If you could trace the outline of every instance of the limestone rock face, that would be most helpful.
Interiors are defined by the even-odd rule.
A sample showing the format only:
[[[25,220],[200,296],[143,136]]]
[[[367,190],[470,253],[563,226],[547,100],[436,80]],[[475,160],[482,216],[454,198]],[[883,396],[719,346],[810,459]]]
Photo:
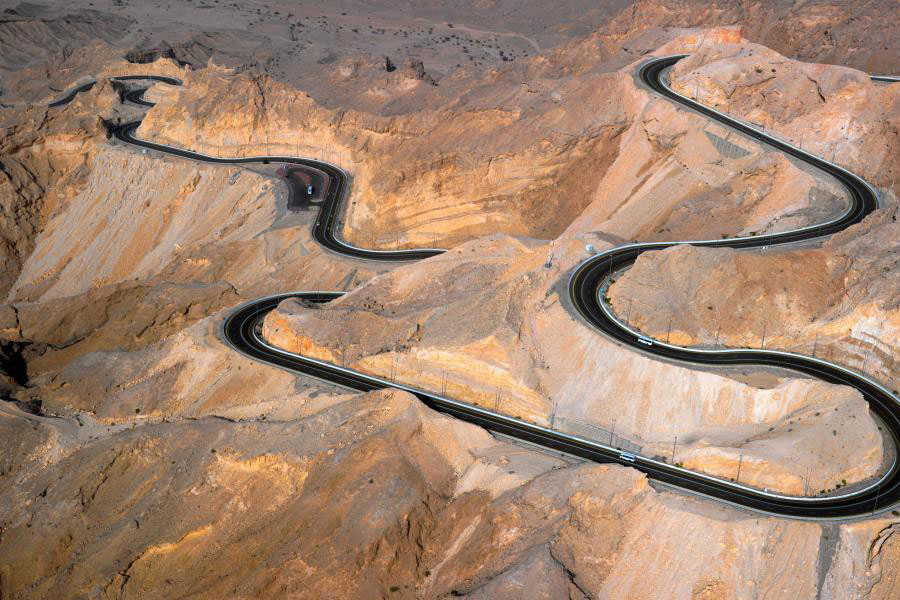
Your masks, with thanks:
[[[442,83],[434,101],[387,112],[371,105],[337,110],[268,77],[213,67],[187,75],[184,87],[155,86],[148,97],[159,104],[141,125],[141,136],[215,155],[301,154],[339,162],[354,178],[342,228],[344,238],[359,245],[384,248],[447,246],[494,232],[545,239],[599,228],[621,237],[671,239],[781,230],[827,219],[846,204],[840,187],[818,181],[782,156],[742,140],[732,140],[727,131],[661,101],[652,101],[633,81],[634,60],[611,72],[608,63],[585,62],[600,42],[592,37],[517,66],[497,68],[476,77],[464,74]],[[671,36],[659,53],[689,52],[697,43],[696,36]],[[332,77],[362,78],[373,66],[340,66]],[[741,40],[736,30],[715,30],[709,40]],[[393,90],[386,95],[400,103],[414,93]],[[386,74],[389,83],[402,76],[399,70]],[[414,88],[432,86],[412,77]]]
[[[863,399],[854,391],[811,380],[793,380],[769,374],[748,377],[693,370],[621,351],[575,317],[559,275],[578,264],[580,245],[525,246],[518,240],[500,238],[465,244],[455,250],[378,277],[329,305],[310,307],[288,299],[266,317],[262,334],[279,347],[454,397],[539,423],[607,442],[626,440],[643,447],[644,454],[662,456],[677,463],[728,478],[740,477],[745,483],[801,494],[865,479],[881,470],[882,439]]]
[[[155,91],[151,98],[159,103],[141,127],[141,136],[214,154],[294,154],[320,157],[340,164],[353,175],[353,188],[342,233],[347,240],[369,247],[414,247],[451,244],[499,230],[534,237],[554,237],[583,209],[588,183],[577,173],[601,174],[610,160],[621,126],[610,118],[601,125],[587,111],[567,112],[559,108],[564,95],[576,104],[597,105],[607,89],[616,88],[618,79],[595,72],[563,92],[542,82],[549,76],[538,73],[527,75],[530,90],[523,87],[511,67],[486,76],[455,81],[449,89],[428,108],[409,113],[384,115],[369,111],[325,108],[309,97],[264,76],[249,76],[211,67],[190,77],[189,86]],[[431,87],[427,82],[414,78],[411,85]],[[534,131],[557,131],[548,138]]]
[[[879,210],[865,221],[828,241],[820,249],[750,252],[684,246],[646,254],[611,287],[610,298],[618,314],[630,314],[630,323],[647,334],[679,344],[712,346],[717,342],[723,346],[784,349],[832,360],[874,375],[893,389],[897,389],[900,340],[900,307],[898,303],[898,262],[900,231],[897,206]]]
[[[202,597],[288,595],[298,597],[434,597],[517,598],[532,584],[528,597],[642,597],[666,589],[670,597],[687,598],[699,591],[723,591],[738,580],[737,597],[751,597],[760,590],[780,589],[794,597],[810,597],[816,589],[820,526],[710,510],[703,502],[654,491],[642,476],[626,468],[594,465],[566,466],[561,460],[531,453],[524,463],[521,450],[498,441],[477,428],[434,414],[405,393],[383,392],[348,399],[300,420],[242,423],[211,419],[151,425],[75,445],[62,420],[30,421],[28,416],[10,416],[11,428],[57,438],[38,452],[48,465],[29,476],[8,472],[2,490],[0,557],[3,595],[38,597],[99,593],[119,597],[198,595]],[[645,570],[672,574],[668,580],[651,580],[634,569],[639,560]],[[698,550],[692,557],[682,551],[686,544]],[[490,474],[474,484],[473,473]]]
[[[896,598],[897,515],[887,511],[852,524],[808,523],[763,516],[652,485],[633,468],[587,464],[509,443],[476,427],[436,414],[405,392],[357,393],[251,361],[223,344],[219,330],[230,308],[248,299],[291,290],[346,290],[348,295],[324,307],[285,301],[263,324],[268,340],[290,349],[436,391],[558,429],[612,443],[751,485],[800,494],[868,480],[888,455],[863,400],[850,390],[775,372],[695,370],[623,350],[584,325],[567,302],[568,273],[585,258],[586,243],[602,249],[631,240],[679,240],[772,232],[828,220],[847,205],[843,190],[802,167],[646,92],[634,79],[635,66],[648,55],[691,53],[672,75],[677,88],[713,103],[726,91],[730,110],[827,152],[880,185],[887,209],[821,248],[761,257],[682,250],[648,256],[616,284],[613,302],[643,327],[661,331],[669,308],[685,318],[671,335],[703,344],[712,325],[688,306],[670,306],[638,284],[638,275],[684,300],[688,282],[721,307],[725,276],[737,291],[778,299],[777,319],[817,320],[765,342],[817,343],[889,379],[896,368],[893,181],[896,165],[896,91],[849,69],[796,63],[748,41],[763,42],[785,55],[886,72],[896,71],[896,11],[890,2],[871,0],[846,5],[649,0],[625,4],[451,3],[368,4],[365,17],[340,4],[114,3],[115,7],[45,6],[39,0],[2,8],[0,37],[0,598],[296,597],[301,598]],[[325,253],[309,236],[316,212],[288,213],[276,165],[212,166],[139,151],[107,139],[107,127],[145,116],[140,136],[217,155],[295,154],[334,161],[351,175],[351,193],[341,211],[340,235],[360,245],[379,248],[445,246],[450,252],[417,264],[388,266]],[[727,342],[755,342],[757,313],[741,305]],[[112,81],[114,75],[178,76],[184,86]],[[97,84],[60,108],[45,107],[67,90],[93,79]],[[124,91],[150,85],[146,111],[124,102]],[[661,303],[644,315],[639,298]]]
[[[95,87],[60,108],[37,107],[0,109],[7,134],[2,140],[4,180],[0,181],[0,203],[9,209],[0,212],[0,242],[4,248],[0,289],[4,302],[0,317],[0,340],[21,345],[32,376],[52,371],[89,352],[138,349],[170,336],[200,319],[247,298],[304,285],[330,287],[349,286],[373,272],[365,266],[335,263],[324,256],[309,234],[315,213],[288,214],[285,209],[285,186],[265,164],[249,169],[205,165],[150,155],[106,141],[105,123],[129,122],[141,116],[135,107],[120,103],[120,91],[107,76],[154,73],[185,77],[169,60],[146,66],[118,62],[107,64]]]
[[[892,189],[900,172],[898,121],[900,117],[900,88],[871,81],[867,73],[832,65],[812,64],[791,60],[765,47],[742,40],[734,44],[717,44],[693,54],[673,67],[671,76],[674,89],[706,104],[728,112],[773,132],[797,146],[852,170],[896,197],[897,191]]]
[[[682,93],[764,127],[811,152],[845,166],[878,186],[883,207],[859,224],[829,239],[821,248],[758,253],[683,247],[646,255],[612,287],[610,296],[618,313],[631,312],[631,322],[649,334],[688,344],[713,344],[717,334],[724,345],[781,348],[824,357],[874,375],[893,389],[898,389],[898,347],[900,343],[897,282],[898,224],[896,177],[900,144],[897,129],[900,112],[900,87],[873,83],[866,74],[846,68],[802,63],[785,58],[764,47],[742,41],[735,44],[719,44],[679,62],[672,70],[673,87]],[[763,233],[745,228],[742,235]]]
[[[738,477],[751,484],[792,493],[811,493],[867,479],[880,471],[883,457],[880,435],[859,395],[815,382],[791,382],[779,376],[753,376],[741,383],[704,373],[698,373],[611,351],[611,345],[574,322],[554,276],[577,265],[578,241],[592,228],[613,239],[682,239],[720,237],[714,223],[724,223],[722,237],[777,231],[832,219],[846,209],[847,200],[839,186],[779,156],[761,152],[664,102],[650,102],[635,88],[626,98],[627,114],[639,114],[621,137],[619,153],[605,175],[590,205],[552,245],[532,246],[527,256],[521,242],[476,243],[375,280],[322,310],[286,303],[266,319],[265,335],[285,348],[466,399],[546,425],[558,425],[595,438],[626,439],[652,454],[727,478]],[[785,310],[797,318],[796,304],[812,312],[828,304],[829,298],[816,283],[803,294],[782,290]],[[812,269],[800,259],[783,278],[799,285],[840,266],[840,260]],[[728,30],[710,32],[708,43],[739,46],[745,43]],[[709,219],[703,197],[727,207],[728,218]],[[700,40],[685,36],[659,49],[660,54],[673,53]],[[614,305],[621,313],[623,302],[635,303],[635,296],[615,289]],[[672,272],[694,271],[693,255],[687,255]],[[683,297],[694,297],[693,279],[682,277]],[[754,298],[760,295],[741,288],[733,297]],[[722,191],[738,200],[738,208],[721,200]],[[734,308],[743,304],[719,297],[719,302]],[[762,262],[744,270],[766,273]],[[721,291],[721,281],[709,286],[710,295]],[[778,278],[765,280],[767,288],[776,289]],[[455,326],[461,317],[469,324],[464,331]],[[688,392],[671,397],[673,386]],[[690,326],[675,328],[675,339]],[[454,293],[465,285],[467,294]]]

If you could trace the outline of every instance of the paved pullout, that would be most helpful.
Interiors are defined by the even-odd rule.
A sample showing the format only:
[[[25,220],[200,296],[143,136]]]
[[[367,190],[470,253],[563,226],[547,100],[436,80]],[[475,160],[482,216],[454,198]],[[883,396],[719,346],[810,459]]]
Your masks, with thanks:
[[[237,308],[223,323],[222,334],[227,343],[250,358],[361,391],[392,387],[409,391],[432,408],[503,434],[590,460],[626,464],[647,473],[651,478],[689,491],[756,510],[790,517],[828,519],[859,516],[900,502],[900,470],[896,460],[877,482],[850,493],[825,497],[794,497],[770,493],[644,457],[632,455],[596,441],[566,434],[425,391],[285,351],[268,344],[260,335],[261,321],[283,300],[292,297],[323,304],[341,296],[342,292],[316,291],[287,293],[251,301]],[[712,365],[756,365],[789,368],[829,382],[852,386],[862,393],[896,445],[900,439],[900,400],[876,381],[826,361],[785,352],[743,349],[711,350],[684,348],[656,341],[649,345],[638,341],[639,334],[620,324],[598,297],[607,276],[633,263],[640,254],[682,244],[738,248],[770,246],[829,236],[859,222],[877,207],[877,193],[868,183],[846,170],[732,118],[673,92],[664,82],[665,71],[684,55],[652,59],[639,66],[640,80],[654,92],[803,161],[836,178],[847,190],[852,201],[849,210],[837,219],[822,224],[776,234],[721,240],[633,244],[608,250],[580,264],[570,276],[569,291],[575,307],[588,323],[617,342],[666,358]],[[444,252],[439,249],[379,251],[350,246],[335,235],[338,215],[347,193],[347,176],[340,168],[325,162],[286,156],[268,156],[226,159],[137,139],[134,134],[140,122],[111,127],[111,134],[121,141],[202,162],[226,164],[277,162],[307,166],[322,171],[332,179],[313,228],[313,237],[326,249],[345,256],[366,260],[395,261],[419,260]],[[143,89],[129,93],[127,100],[146,106],[153,106],[142,98]],[[889,83],[897,79],[884,76],[872,79]],[[132,75],[131,79],[161,79]]]

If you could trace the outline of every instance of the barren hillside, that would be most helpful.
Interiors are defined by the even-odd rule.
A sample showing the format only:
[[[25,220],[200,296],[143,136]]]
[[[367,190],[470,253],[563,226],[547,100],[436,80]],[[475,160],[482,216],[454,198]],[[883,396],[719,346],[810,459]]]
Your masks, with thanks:
[[[866,72],[900,73],[896,52],[899,13],[893,3],[637,1],[596,3],[476,2],[138,2],[131,0],[0,2],[0,588],[0,598],[129,597],[453,598],[893,598],[900,594],[900,508],[849,521],[815,522],[764,515],[658,484],[634,468],[589,463],[514,441],[436,412],[402,390],[361,393],[251,360],[222,341],[223,320],[241,302],[295,290],[347,291],[328,305],[287,300],[266,317],[261,331],[271,345],[404,383],[767,491],[803,495],[870,483],[896,453],[856,390],[774,369],[711,369],[660,360],[614,343],[584,323],[568,300],[568,276],[589,254],[634,240],[686,240],[761,235],[828,221],[845,211],[849,198],[839,185],[804,165],[651,93],[634,75],[646,57],[689,53],[670,73],[674,89],[781,135],[853,169],[879,188],[883,206],[863,222],[821,244],[748,252],[686,246],[645,255],[610,288],[609,301],[620,318],[649,335],[683,344],[775,347],[824,356],[898,385],[897,192],[899,87],[873,84]],[[340,207],[339,237],[368,249],[447,247],[428,260],[395,264],[348,258],[323,249],[311,236],[316,210],[290,211],[277,164],[213,165],[137,148],[109,137],[109,127],[141,119],[140,138],[218,156],[298,155],[332,162],[348,172],[350,195]],[[117,75],[177,76],[184,85],[114,80]],[[127,93],[145,86],[152,109],[129,103]],[[92,81],[68,103],[46,106]]]

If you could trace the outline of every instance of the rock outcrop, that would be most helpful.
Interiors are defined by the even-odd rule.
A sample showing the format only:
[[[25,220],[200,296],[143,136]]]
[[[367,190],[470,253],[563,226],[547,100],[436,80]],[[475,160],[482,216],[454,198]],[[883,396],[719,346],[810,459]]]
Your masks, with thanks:
[[[809,380],[795,381],[772,375],[747,377],[692,370],[625,352],[583,324],[570,308],[563,274],[580,262],[580,244],[532,245],[503,238],[467,243],[448,253],[379,276],[326,306],[311,307],[289,299],[266,317],[263,333],[270,342],[286,349],[459,398],[535,422],[604,441],[626,441],[643,446],[643,452],[724,477],[739,477],[746,483],[793,493],[813,492],[864,479],[881,470],[883,441],[863,399],[852,390]]]
[[[34,448],[35,459],[46,461],[43,469],[5,471],[2,489],[0,571],[4,596],[48,597],[97,593],[118,597],[181,596],[412,597],[518,598],[528,585],[528,597],[646,597],[665,589],[671,598],[730,592],[742,597],[776,589],[793,597],[812,597],[817,587],[822,526],[740,514],[730,509],[711,510],[701,501],[654,491],[637,472],[617,466],[571,465],[499,442],[479,429],[431,412],[406,393],[384,392],[347,399],[304,418],[285,422],[237,423],[213,419],[130,428],[76,446],[61,421],[4,415],[1,427]],[[846,568],[833,574],[834,585],[864,578]],[[648,571],[668,575],[656,580],[639,575]]]
[[[671,76],[674,89],[703,103],[728,112],[773,132],[796,145],[845,167],[862,176],[895,199],[898,192],[893,187],[900,172],[900,132],[897,127],[900,116],[900,88],[871,81],[868,74],[850,68],[798,62],[780,55],[768,48],[741,39],[740,43],[714,45],[693,54],[673,67]]]
[[[872,374],[897,390],[900,331],[897,282],[899,225],[894,172],[900,169],[898,123],[900,87],[872,83],[865,74],[845,68],[797,63],[756,45],[741,43],[716,47],[676,65],[672,75],[677,90],[766,126],[810,151],[834,160],[881,186],[882,207],[860,224],[831,238],[820,247],[756,253],[685,247],[645,255],[611,287],[610,297],[617,312],[646,333],[688,345],[721,343],[728,346],[781,348],[823,357]]]
[[[783,302],[769,312],[793,329],[765,341],[859,357],[865,368],[889,380],[896,369],[894,251],[883,240],[897,238],[891,189],[896,168],[896,91],[875,86],[861,72],[793,62],[745,40],[763,41],[786,55],[892,72],[896,11],[877,0],[847,6],[649,0],[584,8],[507,2],[449,7],[410,3],[398,17],[395,5],[368,3],[365,17],[339,5],[185,4],[166,8],[116,1],[116,11],[20,5],[6,9],[0,22],[0,597],[351,597],[446,598],[897,597],[897,512],[853,523],[821,524],[768,517],[652,486],[634,469],[579,463],[495,438],[482,430],[425,409],[413,396],[392,390],[360,394],[253,362],[220,341],[219,329],[228,309],[246,299],[296,289],[348,290],[342,299],[324,306],[285,302],[264,323],[269,340],[289,348],[769,490],[814,493],[868,480],[890,456],[863,400],[854,391],[777,372],[696,370],[627,352],[586,327],[567,303],[566,274],[585,258],[585,243],[602,249],[628,240],[679,240],[765,233],[820,222],[842,212],[847,199],[834,183],[645,92],[635,80],[633,67],[648,54],[694,54],[674,70],[675,86],[713,104],[725,94],[729,110],[791,136],[839,142],[835,158],[879,183],[890,206],[823,247],[795,250],[788,256],[683,250],[649,255],[613,287],[614,304],[638,325],[659,334],[668,310],[684,318],[670,334],[685,343],[709,343],[709,315],[693,310],[686,289],[691,284],[718,306],[739,311],[720,343],[755,343],[759,321],[755,306],[723,306],[723,274],[738,294],[760,294]],[[348,240],[370,247],[451,247],[445,255],[402,267],[349,260],[322,251],[311,239],[314,212],[287,213],[275,165],[203,166],[107,140],[105,125],[139,119],[145,110],[123,103],[123,90],[149,84],[110,82],[114,75],[159,74],[182,78],[184,87],[152,84],[141,136],[228,157],[281,152],[334,160],[353,176],[340,230]],[[96,80],[92,89],[51,111],[44,105],[75,85]],[[680,305],[653,290],[664,285]]]

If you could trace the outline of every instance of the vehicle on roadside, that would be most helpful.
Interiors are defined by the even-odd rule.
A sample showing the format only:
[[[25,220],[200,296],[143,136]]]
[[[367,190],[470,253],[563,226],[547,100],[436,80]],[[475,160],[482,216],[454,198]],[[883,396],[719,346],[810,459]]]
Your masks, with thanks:
[[[278,175],[285,178],[298,180],[305,189],[306,196],[313,196],[315,189],[312,176],[301,167],[298,167],[287,164],[282,164],[279,168],[277,172]]]
[[[620,452],[619,458],[622,460],[629,462],[635,462],[636,458],[636,455],[632,453],[626,452]]]
[[[638,342],[648,346],[652,346],[654,342],[653,341],[652,339],[646,336],[639,336],[637,339]]]

